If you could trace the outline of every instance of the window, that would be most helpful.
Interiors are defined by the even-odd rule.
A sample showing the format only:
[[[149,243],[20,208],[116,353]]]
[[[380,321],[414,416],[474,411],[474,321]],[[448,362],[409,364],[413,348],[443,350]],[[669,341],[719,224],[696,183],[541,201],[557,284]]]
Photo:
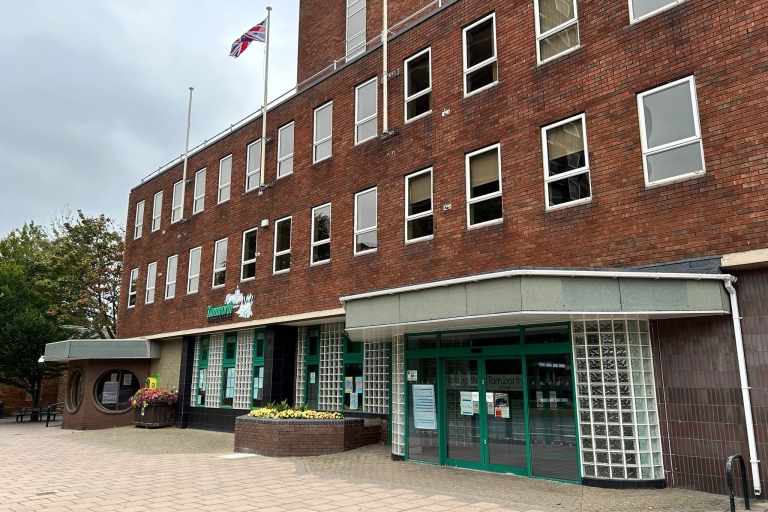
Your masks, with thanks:
[[[546,209],[588,202],[591,198],[591,194],[585,116],[582,114],[543,128],[542,129],[542,141],[544,161],[545,193]]]
[[[217,202],[218,204],[228,201],[230,198],[231,172],[232,162],[232,158],[231,155],[225,157],[220,160],[219,173],[219,180]]]
[[[257,255],[257,229],[253,229],[248,231],[244,232],[243,237],[242,259],[241,272],[241,281],[245,281],[255,279],[255,271]]]
[[[70,376],[67,397],[67,404],[69,412],[73,413],[77,411],[82,401],[83,389],[83,378],[82,374],[79,370],[75,370],[71,377]]]
[[[377,122],[377,78],[374,78],[369,81],[357,87],[355,94],[355,144],[359,144],[376,137],[378,128]]]
[[[468,226],[475,226],[502,220],[502,199],[500,169],[500,146],[497,144],[466,155],[467,183],[467,212]]]
[[[151,229],[153,233],[154,232],[160,229],[161,225],[162,203],[163,201],[163,191],[159,191],[154,196],[153,206],[152,225]]]
[[[227,238],[215,242],[213,273],[213,282],[212,287],[215,288],[224,286],[226,277],[227,243]]]
[[[129,409],[130,405],[129,400],[135,393],[139,389],[140,385],[138,378],[131,372],[124,370],[110,370],[101,376],[97,382],[96,389],[96,398],[98,403],[102,408],[113,411],[121,411]]]
[[[343,406],[343,410],[358,410],[362,411],[363,407],[363,344],[360,342],[353,342],[344,336],[342,337],[343,349],[344,385],[342,401]]]
[[[175,255],[168,258],[167,263],[166,277],[165,294],[165,299],[170,299],[175,297],[177,275],[178,255]]]
[[[291,232],[292,218],[288,217],[275,222],[275,243],[274,256],[273,273],[276,274],[290,271]]]
[[[312,255],[311,264],[321,263],[330,261],[331,214],[331,203],[329,203],[312,209],[312,245],[311,249]]]
[[[157,267],[157,262],[153,262],[148,265],[147,274],[147,278],[145,296],[145,304],[149,304],[154,302],[154,298],[156,285]]]
[[[654,16],[654,15],[672,8],[684,2],[686,0],[629,0],[630,21],[635,22]]]
[[[432,88],[431,79],[431,49],[427,49],[406,60],[404,65],[405,71],[405,122],[410,121],[430,113],[432,108],[431,101],[431,92]]]
[[[181,220],[182,206],[182,199],[183,181],[179,181],[173,184],[172,206],[171,223],[172,224]]]
[[[284,177],[293,173],[294,134],[294,124],[293,122],[283,127],[278,130],[278,162],[277,177],[278,179]]]
[[[364,52],[366,47],[366,0],[347,0],[347,11],[346,16],[347,20],[346,33],[346,55],[348,59],[360,54]]]
[[[204,407],[207,387],[207,371],[208,363],[209,341],[209,337],[206,336],[201,338],[199,346],[198,365],[198,373],[196,397],[196,406]]]
[[[705,167],[699,120],[694,77],[688,77],[638,95],[638,106],[646,185],[657,184],[704,173]]]
[[[257,330],[255,333],[253,357],[253,377],[252,400],[252,407],[262,407],[263,403],[264,369],[264,357],[265,335],[264,330]]]
[[[204,206],[207,169],[203,169],[196,172],[195,181],[193,203],[193,214],[201,212],[204,210]]]
[[[129,285],[128,304],[128,308],[134,307],[136,303],[137,288],[138,274],[138,268],[136,268],[131,270],[130,275]]]
[[[134,232],[134,239],[138,239],[142,236],[142,232],[144,211],[145,201],[141,201],[137,203],[136,210],[135,223]]]
[[[406,177],[405,192],[406,203],[405,222],[406,242],[410,242],[425,239],[432,238],[433,232],[432,178],[432,169],[427,169]]]
[[[577,0],[534,0],[537,47],[537,56],[539,64],[546,62],[576,48],[580,45],[577,12]]]
[[[373,188],[359,193],[355,195],[355,218],[354,222],[355,254],[361,254],[377,250],[377,188]]]
[[[187,292],[189,294],[193,294],[198,292],[199,284],[200,265],[201,247],[198,247],[190,250],[188,273]]]
[[[313,164],[332,157],[332,131],[333,105],[331,101],[325,105],[318,108],[314,111],[314,133],[313,156]]]
[[[464,59],[463,65],[464,71],[464,96],[483,90],[496,84],[498,80],[498,68],[496,52],[495,29],[495,12],[467,27],[463,31]]]
[[[261,162],[261,139],[250,144],[247,149],[246,189],[246,192],[254,189],[260,186],[261,182],[261,174],[260,170]]]
[[[319,410],[319,403],[320,381],[321,377],[319,373],[321,326],[309,326],[307,330],[306,358],[305,399],[307,407],[311,410]]]
[[[234,399],[235,383],[236,372],[235,367],[235,362],[237,339],[237,334],[228,334],[225,336],[224,347],[222,357],[222,390],[221,407],[232,407]]]

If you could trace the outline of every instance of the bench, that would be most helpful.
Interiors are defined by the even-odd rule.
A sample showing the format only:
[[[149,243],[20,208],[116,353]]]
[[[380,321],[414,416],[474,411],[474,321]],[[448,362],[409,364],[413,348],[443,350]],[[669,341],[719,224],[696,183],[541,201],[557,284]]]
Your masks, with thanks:
[[[44,412],[44,408],[36,407],[23,407],[20,412],[16,413],[16,422],[23,422],[26,415],[31,419],[36,416],[38,421],[40,421]]]
[[[63,406],[64,402],[59,402],[49,405],[46,409],[46,427],[48,427],[50,421],[56,421],[56,414],[63,414],[63,410],[58,410]]]

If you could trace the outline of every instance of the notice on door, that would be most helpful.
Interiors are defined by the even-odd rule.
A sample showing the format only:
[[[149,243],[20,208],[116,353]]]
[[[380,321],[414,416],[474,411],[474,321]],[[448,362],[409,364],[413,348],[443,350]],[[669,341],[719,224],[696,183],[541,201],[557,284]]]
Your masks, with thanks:
[[[460,409],[462,415],[467,415],[472,416],[474,413],[474,402],[472,398],[472,392],[468,391],[460,391]]]
[[[557,404],[558,400],[556,395],[556,391],[550,391],[549,396],[549,405],[551,410],[557,409]]]
[[[538,409],[544,409],[544,403],[543,392],[541,391],[536,391],[537,410]]]
[[[102,404],[117,404],[117,399],[119,387],[119,382],[113,381],[105,382],[101,401]]]
[[[416,429],[433,430],[437,430],[436,419],[435,396],[434,385],[418,384],[412,385],[414,404],[414,425]]]

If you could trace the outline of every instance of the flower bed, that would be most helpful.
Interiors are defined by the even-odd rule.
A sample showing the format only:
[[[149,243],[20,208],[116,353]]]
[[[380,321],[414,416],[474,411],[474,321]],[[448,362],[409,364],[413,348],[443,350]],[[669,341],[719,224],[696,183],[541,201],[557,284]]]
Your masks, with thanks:
[[[152,405],[175,405],[178,399],[178,394],[167,390],[148,388],[140,388],[129,400],[130,406],[135,409],[146,407]]]
[[[337,420],[344,418],[339,412],[328,412],[305,410],[299,410],[289,409],[281,411],[267,408],[251,410],[247,417],[258,418],[280,419],[331,420]]]

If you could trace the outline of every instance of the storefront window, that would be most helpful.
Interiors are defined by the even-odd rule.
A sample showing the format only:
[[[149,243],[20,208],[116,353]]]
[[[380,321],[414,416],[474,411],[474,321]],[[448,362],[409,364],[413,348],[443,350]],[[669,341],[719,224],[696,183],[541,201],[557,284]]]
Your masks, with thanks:
[[[305,398],[307,407],[312,410],[318,410],[319,404],[320,380],[319,366],[320,352],[320,339],[321,327],[317,326],[307,328],[306,369],[306,391]]]
[[[430,335],[409,335],[407,338],[407,350],[429,349],[433,349],[437,348],[437,335],[432,334]]]
[[[205,406],[205,397],[207,385],[207,368],[200,368],[198,371],[198,384],[196,405],[201,406]]]
[[[129,399],[140,387],[139,381],[133,373],[125,370],[112,370],[105,373],[98,381],[96,388],[96,397],[97,401],[103,408],[114,411],[121,411],[129,409]]]
[[[265,334],[264,330],[258,330],[255,334],[254,344],[253,365],[252,407],[256,408],[263,406],[264,365],[264,356]]]
[[[438,463],[439,457],[437,391],[437,359],[411,359],[407,361],[408,409],[408,459],[413,460]]]
[[[568,326],[550,326],[548,327],[531,327],[525,329],[525,344],[540,344],[563,343],[570,343],[569,331]]]
[[[232,407],[234,402],[235,380],[235,362],[237,339],[237,334],[227,334],[225,337],[222,364],[222,372],[223,376],[222,389],[221,407]]]
[[[363,363],[348,363],[344,365],[344,390],[343,409],[353,411],[361,411],[363,403]]]
[[[440,340],[440,344],[443,348],[466,347],[480,347],[491,346],[514,345],[520,344],[520,329],[506,329],[504,330],[498,330],[458,333],[450,333],[442,334]]]

